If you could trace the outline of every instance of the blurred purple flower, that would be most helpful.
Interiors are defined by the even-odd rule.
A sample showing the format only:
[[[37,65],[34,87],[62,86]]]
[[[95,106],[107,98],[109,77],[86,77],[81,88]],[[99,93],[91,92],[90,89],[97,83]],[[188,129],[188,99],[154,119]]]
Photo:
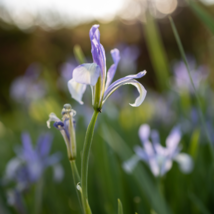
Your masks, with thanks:
[[[136,164],[140,159],[146,162],[149,166],[152,172],[156,176],[162,176],[166,174],[170,170],[172,166],[173,160],[179,164],[180,170],[184,173],[188,173],[192,171],[193,165],[192,159],[189,155],[184,153],[180,153],[181,147],[180,149],[179,144],[181,137],[181,132],[178,127],[174,127],[170,133],[166,140],[166,147],[164,147],[160,144],[159,133],[155,130],[151,131],[149,126],[146,124],[140,126],[139,132],[139,136],[141,140],[143,148],[137,145],[134,149],[138,157],[133,157],[129,160],[124,163],[123,167],[127,172],[131,172]],[[151,136],[152,143],[149,141]]]
[[[182,90],[184,89],[190,91],[192,94],[193,90],[192,85],[187,71],[186,66],[183,61],[178,61],[180,62],[175,63],[173,67],[174,77],[175,86],[178,90]],[[191,74],[193,82],[196,88],[196,89],[200,87],[201,83],[206,79],[208,75],[208,71],[207,67],[202,65],[198,67],[196,66],[196,62],[191,58],[189,58],[188,61]]]
[[[16,150],[17,156],[9,161],[6,167],[6,171],[4,179],[6,183],[9,181],[13,181],[16,183],[16,187],[19,191],[23,191],[29,188],[30,185],[38,181],[42,176],[46,168],[52,166],[55,173],[55,166],[59,166],[59,162],[61,158],[61,154],[57,153],[50,155],[50,151],[53,137],[49,133],[41,135],[38,140],[35,148],[33,148],[32,143],[30,137],[28,133],[22,133],[22,147],[18,147]],[[63,175],[63,170],[62,173],[61,178],[57,174],[57,178],[62,179]]]
[[[120,44],[118,50],[119,48],[121,55],[121,59],[119,65],[119,70],[124,74],[129,74],[130,72],[132,73],[136,73],[137,69],[137,64],[136,62],[140,54],[140,50],[137,46],[133,45],[127,46],[129,45],[122,44],[121,46]]]
[[[33,65],[29,66],[25,74],[24,75],[17,78],[12,82],[10,89],[10,94],[11,96],[15,101],[27,104],[32,101],[35,100],[42,98],[46,93],[46,86],[44,81],[39,79],[40,70],[37,64],[31,64]]]

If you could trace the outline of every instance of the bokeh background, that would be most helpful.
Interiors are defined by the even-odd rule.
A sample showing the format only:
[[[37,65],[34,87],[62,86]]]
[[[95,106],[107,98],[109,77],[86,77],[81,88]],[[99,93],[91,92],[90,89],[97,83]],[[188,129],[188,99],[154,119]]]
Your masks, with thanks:
[[[15,187],[17,182],[5,182],[5,178],[8,162],[16,156],[16,148],[22,144],[21,136],[24,131],[29,133],[35,146],[40,134],[48,132],[54,136],[50,154],[61,151],[61,179],[54,180],[51,168],[47,168],[43,174],[42,201],[41,209],[36,212],[35,203],[38,182],[34,182],[20,197],[24,202],[28,213],[72,213],[81,213],[72,180],[72,176],[69,163],[67,159],[65,144],[58,130],[53,127],[49,130],[46,125],[49,113],[54,112],[60,117],[62,107],[66,103],[70,103],[77,113],[76,117],[77,153],[77,164],[80,171],[81,154],[85,133],[93,111],[91,104],[91,93],[89,87],[83,98],[85,105],[81,105],[71,98],[67,88],[67,82],[72,78],[72,70],[79,64],[73,52],[75,46],[80,46],[87,62],[92,62],[89,30],[93,24],[100,24],[101,41],[106,51],[108,68],[113,63],[110,53],[111,48],[119,48],[121,55],[121,60],[118,67],[115,79],[144,70],[148,71],[146,76],[139,80],[147,90],[147,96],[143,104],[137,108],[133,108],[127,104],[133,102],[138,95],[136,89],[131,86],[123,86],[108,99],[98,119],[93,142],[89,167],[89,198],[93,213],[117,213],[117,199],[120,198],[123,204],[125,214],[132,213],[163,213],[162,204],[156,196],[156,191],[160,191],[163,202],[172,213],[214,213],[213,203],[214,199],[212,153],[200,122],[195,95],[191,85],[168,18],[170,14],[175,23],[192,71],[192,76],[201,100],[203,113],[205,117],[205,124],[211,138],[211,142],[214,143],[213,113],[214,55],[214,0],[195,1],[173,0],[69,0],[24,0],[20,1],[10,0],[0,0],[0,214],[19,213],[14,205],[14,198],[8,197],[8,191]],[[162,145],[165,145],[165,141],[172,128],[177,125],[182,128],[182,151],[188,153],[192,158],[194,165],[193,170],[187,174],[182,173],[176,163],[166,175],[158,179],[153,176],[147,164],[143,162],[138,163],[143,171],[135,175],[126,173],[122,166],[124,161],[129,159],[134,153],[133,147],[141,144],[138,134],[139,126],[146,123],[152,128],[159,131]]]

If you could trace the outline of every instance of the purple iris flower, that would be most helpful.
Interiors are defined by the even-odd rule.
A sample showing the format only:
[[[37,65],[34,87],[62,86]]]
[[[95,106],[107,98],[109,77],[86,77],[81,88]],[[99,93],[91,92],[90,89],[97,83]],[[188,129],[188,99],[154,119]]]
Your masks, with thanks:
[[[60,176],[58,168],[60,167],[59,162],[61,158],[61,154],[57,153],[50,155],[50,151],[53,138],[51,134],[47,133],[40,136],[38,140],[35,148],[34,149],[30,137],[28,133],[22,133],[22,147],[18,147],[16,150],[17,156],[9,161],[6,168],[6,171],[4,180],[8,182],[8,181],[12,181],[16,182],[18,191],[23,191],[29,187],[32,184],[38,181],[42,176],[46,168],[52,166],[54,171],[54,177],[57,180],[61,180],[63,176],[63,170],[61,170],[62,174]],[[58,172],[55,171],[58,170]]]
[[[156,176],[162,176],[166,174],[170,170],[172,166],[173,160],[177,162],[180,168],[183,173],[188,173],[192,171],[193,165],[192,159],[189,155],[184,153],[180,153],[181,148],[179,146],[180,141],[181,137],[181,132],[179,127],[174,127],[170,133],[166,140],[166,147],[164,147],[160,144],[159,133],[155,130],[151,131],[149,126],[146,124],[140,126],[139,132],[139,136],[141,140],[143,148],[137,145],[134,149],[137,156],[132,157],[132,158],[124,163],[123,167],[127,172],[131,172],[138,161],[141,160],[145,161],[149,166],[152,172]],[[151,142],[150,140],[151,137]]]
[[[94,107],[101,110],[104,103],[109,96],[117,89],[121,86],[126,84],[130,84],[136,87],[140,94],[138,98],[136,99],[134,104],[129,105],[136,107],[140,105],[144,101],[146,94],[146,90],[139,82],[134,80],[143,77],[146,73],[146,71],[142,71],[135,75],[130,75],[120,79],[112,83],[111,83],[114,77],[118,64],[120,60],[120,54],[118,49],[113,49],[111,52],[112,58],[114,62],[112,66],[109,69],[107,73],[106,68],[106,57],[104,48],[100,42],[100,38],[99,25],[93,25],[90,30],[89,35],[91,42],[91,51],[93,59],[93,63],[87,63],[80,65],[73,70],[73,77],[68,83],[68,87],[72,97],[76,100],[81,104],[83,104],[82,97],[86,89],[86,85],[90,85],[92,90],[92,103]]]
[[[23,103],[23,102],[27,104],[32,101],[35,100],[42,98],[46,93],[46,85],[44,81],[39,79],[40,70],[37,64],[31,64],[33,65],[29,66],[26,72],[23,76],[16,78],[12,83],[10,90],[10,94],[11,96],[15,101]]]

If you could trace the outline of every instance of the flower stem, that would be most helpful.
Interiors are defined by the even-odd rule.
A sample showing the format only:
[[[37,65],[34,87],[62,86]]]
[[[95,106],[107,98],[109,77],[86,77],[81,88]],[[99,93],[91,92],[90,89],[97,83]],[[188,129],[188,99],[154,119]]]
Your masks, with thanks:
[[[73,178],[74,184],[75,190],[76,188],[79,203],[81,207],[82,210],[81,195],[80,191],[78,191],[76,186],[77,186],[78,183],[80,183],[80,177],[76,164],[75,160],[71,160],[70,163],[72,171]]]
[[[81,179],[82,197],[82,201],[84,212],[86,214],[91,214],[91,212],[88,201],[87,185],[88,173],[88,166],[90,150],[92,142],[94,130],[95,125],[97,118],[99,112],[95,109],[93,115],[86,132],[85,140],[83,148],[82,160],[81,167]]]

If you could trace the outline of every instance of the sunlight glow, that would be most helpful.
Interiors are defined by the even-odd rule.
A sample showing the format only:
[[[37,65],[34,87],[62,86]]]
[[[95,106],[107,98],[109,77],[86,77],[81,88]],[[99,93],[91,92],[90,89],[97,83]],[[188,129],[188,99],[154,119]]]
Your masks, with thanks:
[[[40,22],[36,24],[40,24],[42,23],[49,26],[66,25],[76,25],[80,23],[87,22],[94,20],[109,21],[113,19],[126,1],[126,0],[71,0],[24,0],[20,1],[14,0],[0,0],[0,5],[7,10],[11,18],[15,23],[21,27],[26,28],[32,24],[36,20]]]
[[[169,14],[171,13],[176,9],[177,5],[177,0],[156,0],[156,6],[157,10],[164,14]]]
[[[123,20],[131,21],[136,20],[144,21],[145,16],[145,12],[148,8],[155,18],[164,18],[168,14],[172,13],[178,7],[178,0],[23,0],[19,1],[15,0],[0,0],[0,17],[5,21],[16,25],[22,29],[27,29],[38,25],[45,29],[49,30],[69,26],[74,26],[96,20],[103,23],[111,21],[117,17],[119,17]],[[214,1],[214,0],[200,0],[203,1]]]

